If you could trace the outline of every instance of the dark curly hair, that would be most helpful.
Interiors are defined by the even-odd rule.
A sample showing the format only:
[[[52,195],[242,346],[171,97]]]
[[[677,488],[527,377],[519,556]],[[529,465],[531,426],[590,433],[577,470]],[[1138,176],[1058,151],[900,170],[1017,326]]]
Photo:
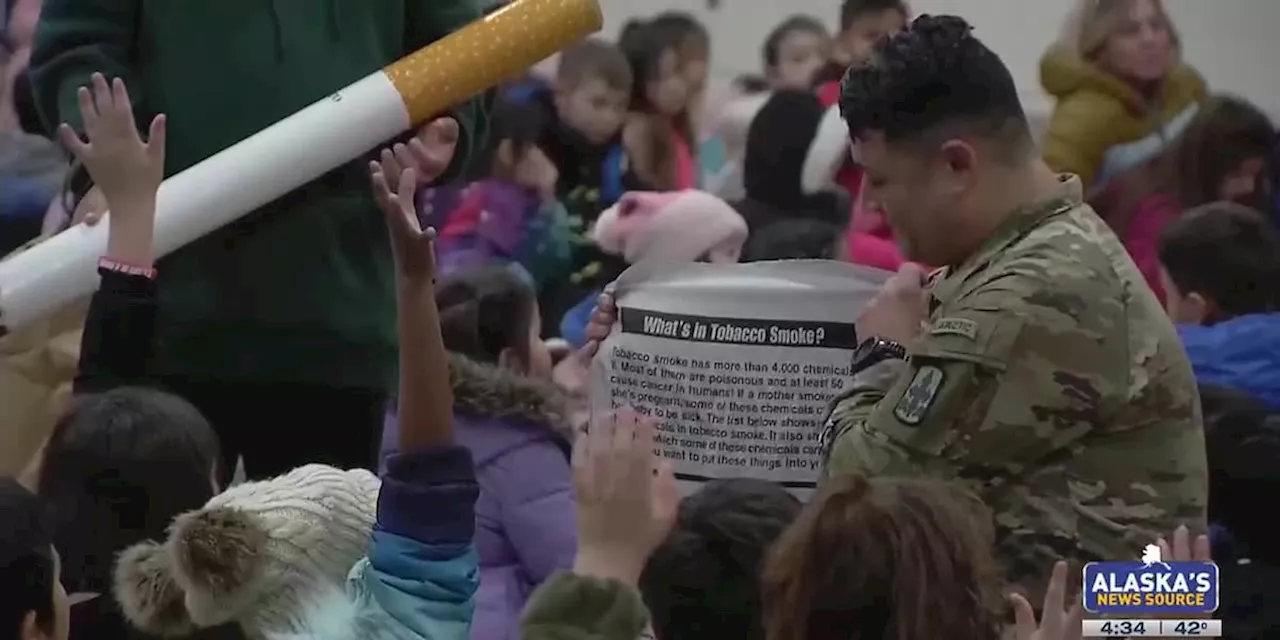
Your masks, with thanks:
[[[972,35],[972,27],[960,17],[921,15],[907,29],[880,41],[867,62],[849,68],[842,82],[839,106],[852,138],[860,139],[872,132],[882,133],[888,142],[916,144],[929,148],[945,139],[971,135],[1005,143],[999,147],[1020,158],[1034,152],[1030,132],[1011,72],[995,53]]]

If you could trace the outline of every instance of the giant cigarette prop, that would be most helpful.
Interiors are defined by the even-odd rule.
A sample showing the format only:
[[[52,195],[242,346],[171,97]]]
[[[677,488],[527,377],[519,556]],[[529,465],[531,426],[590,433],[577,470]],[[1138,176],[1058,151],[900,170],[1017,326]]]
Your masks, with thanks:
[[[601,27],[602,17],[596,0],[517,0],[502,9],[374,73],[163,182],[158,191],[154,250],[162,256],[223,226],[305,184],[466,99],[517,74]],[[97,261],[106,249],[107,221],[95,226],[79,225],[0,262],[0,336],[95,290]]]

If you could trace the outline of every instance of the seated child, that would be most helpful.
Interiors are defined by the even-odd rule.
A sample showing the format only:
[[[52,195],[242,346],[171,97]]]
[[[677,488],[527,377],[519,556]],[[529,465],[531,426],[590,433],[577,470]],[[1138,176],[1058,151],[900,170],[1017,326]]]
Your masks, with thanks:
[[[182,517],[174,524],[168,543],[142,546],[126,553],[117,568],[116,594],[129,614],[162,613],[169,619],[188,617],[196,624],[236,619],[252,638],[342,639],[464,638],[471,623],[477,580],[473,539],[478,488],[469,452],[453,443],[448,365],[435,305],[433,232],[422,232],[414,206],[416,172],[407,169],[398,176],[396,193],[391,193],[383,164],[372,164],[374,189],[390,230],[395,266],[401,350],[398,453],[390,457],[380,488],[372,474],[308,465],[270,481],[242,485],[215,498],[205,508]]]
[[[599,213],[613,204],[625,191],[639,187],[623,165],[620,132],[627,112],[632,86],[632,71],[624,55],[615,45],[601,39],[589,38],[562,53],[551,91],[535,97],[543,102],[550,120],[539,143],[560,172],[555,191],[573,217],[580,221],[583,229],[593,224]]]
[[[678,65],[684,78],[688,91],[687,114],[695,122],[707,88],[710,66],[711,41],[709,28],[691,13],[677,10],[669,10],[655,15],[648,25],[667,34],[678,43]]]
[[[542,110],[547,121],[537,144],[560,172],[554,192],[564,205],[574,232],[568,274],[548,290],[539,291],[544,327],[554,328],[560,316],[586,293],[599,287],[598,276],[609,259],[597,250],[589,237],[589,230],[601,212],[614,204],[625,191],[642,187],[627,165],[621,142],[621,129],[628,109],[632,86],[632,69],[618,47],[602,39],[589,38],[561,53],[555,79],[549,87],[528,92],[525,99]]]
[[[121,552],[115,571],[115,596],[128,620],[138,629],[162,637],[233,622],[250,638],[265,638],[268,634],[302,632],[315,623],[309,608],[319,599],[342,588],[353,566],[365,555],[376,516],[380,484],[377,476],[366,470],[344,471],[322,465],[306,465],[276,478],[237,485],[212,498],[205,505],[175,518],[164,542],[146,541]]]
[[[835,38],[831,61],[818,74],[816,91],[821,101],[828,110],[804,170],[806,190],[813,191],[830,181],[847,191],[853,200],[854,206],[847,238],[849,260],[855,263],[895,271],[902,264],[902,257],[893,239],[891,230],[880,213],[872,206],[866,206],[861,197],[863,175],[857,161],[849,154],[846,129],[838,111],[840,84],[848,67],[861,62],[871,55],[874,45],[882,38],[905,28],[911,12],[905,0],[844,0],[841,5],[840,20],[841,29]]]
[[[803,504],[780,485],[756,479],[726,479],[713,481],[681,501],[673,529],[648,559],[638,585],[651,615],[654,634],[663,640],[697,640],[708,637],[763,640],[759,577],[767,551],[796,518]]]
[[[692,146],[696,143],[689,109],[693,95],[688,69],[682,65],[682,55],[687,45],[687,32],[677,28],[633,19],[624,27],[618,43],[631,65],[633,80],[630,113],[624,126],[622,139],[628,165],[644,189],[665,191],[695,188],[698,183],[698,169]]]
[[[145,368],[153,351],[157,288],[154,277],[152,240],[155,209],[145,205],[161,184],[155,150],[164,148],[163,129],[155,129],[146,144],[139,138],[127,92],[112,100],[105,78],[98,77],[94,83],[99,99],[85,107],[85,119],[96,117],[99,124],[89,142],[100,135],[114,142],[95,149],[73,136],[63,136],[90,176],[113,175],[100,189],[113,212],[107,221],[107,248],[98,271],[101,285],[91,298],[86,326],[81,336],[73,402],[27,471],[27,480],[48,507],[55,543],[63,562],[60,580],[71,591],[70,639],[146,638],[128,625],[112,592],[113,569],[120,552],[146,539],[163,537],[173,518],[202,505],[216,493],[220,449],[213,429],[197,409],[183,399],[151,387]],[[240,636],[235,629],[173,629],[178,634],[203,640]]]
[[[1265,404],[1272,411],[1280,411],[1280,237],[1267,220],[1255,210],[1233,203],[1215,203],[1187,211],[1163,229],[1158,250],[1167,311],[1176,324],[1199,383],[1238,389]]]
[[[557,169],[537,144],[546,123],[541,112],[530,104],[500,100],[491,112],[488,148],[476,160],[489,163],[488,178],[462,186],[447,185],[423,189],[418,195],[419,215],[423,225],[437,228],[438,269],[443,273],[494,263],[516,263],[527,273],[533,286],[541,292],[569,277],[573,231],[564,209],[556,197]]]
[[[1272,187],[1267,169],[1275,148],[1278,131],[1268,115],[1248,102],[1230,96],[1213,96],[1200,106],[1195,115],[1157,158],[1115,177],[1106,188],[1092,195],[1089,202],[1120,238],[1150,286],[1163,301],[1165,294],[1159,279],[1160,267],[1157,247],[1162,228],[1184,211],[1219,201],[1233,201],[1253,207],[1273,218]]]
[[[830,106],[836,104],[839,93],[839,84],[849,67],[868,58],[876,42],[882,38],[905,28],[910,12],[905,0],[842,0],[839,19],[840,29],[835,38],[829,62],[817,73],[814,79],[818,92],[825,105]]]
[[[764,69],[772,90],[811,90],[817,75],[824,65],[829,52],[830,38],[826,28],[819,19],[807,15],[793,15],[774,28],[766,38],[762,49]]]
[[[823,221],[844,229],[848,224],[851,204],[846,194],[833,185],[815,192],[806,191],[803,183],[802,170],[825,111],[810,91],[783,90],[773,93],[753,119],[748,130],[744,166],[744,184],[746,197],[731,204],[745,219],[753,237],[761,228],[776,222],[800,219]]]
[[[568,568],[578,548],[568,462],[572,436],[563,395],[550,381],[551,361],[540,331],[540,316],[533,290],[501,266],[471,268],[440,278],[436,297],[445,347],[450,351],[454,425],[457,442],[471,450],[481,491],[476,509],[478,521],[475,542],[479,558],[480,582],[471,634],[472,640],[518,640],[518,618],[527,594],[557,570]],[[396,412],[388,413],[382,441],[396,442],[399,426]]]

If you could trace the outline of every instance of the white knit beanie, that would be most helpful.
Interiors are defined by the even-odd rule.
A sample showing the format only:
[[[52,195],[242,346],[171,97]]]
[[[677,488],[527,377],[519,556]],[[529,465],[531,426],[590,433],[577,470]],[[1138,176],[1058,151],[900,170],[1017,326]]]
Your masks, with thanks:
[[[126,551],[116,565],[116,596],[129,620],[144,631],[162,631],[173,624],[155,620],[165,603],[155,602],[148,596],[168,590],[157,588],[157,572],[164,570],[183,595],[184,609],[195,627],[206,627],[235,621],[252,637],[263,637],[269,633],[287,633],[304,628],[309,603],[320,593],[341,589],[352,566],[365,555],[375,520],[379,479],[367,470],[345,471],[322,465],[307,465],[267,481],[243,483],[212,498],[202,509],[176,517],[165,544],[143,544]]]

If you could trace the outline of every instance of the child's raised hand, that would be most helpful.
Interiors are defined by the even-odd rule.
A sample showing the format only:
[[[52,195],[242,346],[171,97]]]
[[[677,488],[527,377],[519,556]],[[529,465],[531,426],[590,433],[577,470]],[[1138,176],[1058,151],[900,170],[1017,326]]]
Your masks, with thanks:
[[[80,87],[79,92],[80,109],[87,142],[65,123],[59,128],[59,137],[68,150],[82,162],[116,217],[124,215],[154,215],[154,200],[156,192],[164,176],[165,146],[165,115],[158,115],[152,120],[146,143],[139,136],[129,96],[123,81],[117,77],[109,83],[101,73],[94,73],[90,87]]]
[[[370,162],[371,176],[377,201],[387,219],[393,253],[399,276],[404,282],[432,282],[435,276],[434,229],[429,227],[424,230],[421,226],[415,209],[414,196],[417,186],[416,170],[411,168],[403,169],[398,176],[389,176],[380,162]],[[393,191],[390,185],[394,181],[398,188]]]
[[[654,420],[627,409],[592,422],[589,429],[578,435],[574,443],[572,460],[573,478],[580,542],[574,569],[577,573],[621,580],[634,585],[651,553],[665,538],[674,524],[680,497],[671,466],[654,451],[657,425]]]
[[[450,117],[440,117],[424,125],[415,136],[405,143],[398,143],[383,150],[379,157],[378,163],[382,165],[384,175],[391,193],[399,192],[399,179],[404,169],[415,169],[419,184],[427,185],[432,183],[448,169],[455,153],[459,135],[459,126],[456,120]]]
[[[1082,604],[1079,597],[1071,598],[1067,596],[1068,566],[1066,562],[1056,562],[1053,568],[1044,599],[1041,619],[1037,621],[1033,607],[1023,596],[1016,594],[1010,596],[1014,608],[1016,621],[1011,636],[1017,640],[1079,640],[1083,635],[1082,619],[1083,615]]]

